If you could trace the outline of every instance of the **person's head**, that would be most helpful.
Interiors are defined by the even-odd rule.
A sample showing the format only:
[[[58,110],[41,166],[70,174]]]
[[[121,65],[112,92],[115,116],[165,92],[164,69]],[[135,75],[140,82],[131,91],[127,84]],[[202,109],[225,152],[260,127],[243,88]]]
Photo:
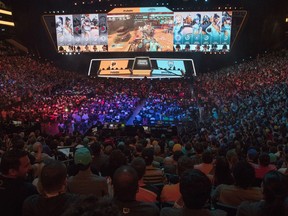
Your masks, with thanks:
[[[247,162],[245,161],[241,161],[237,163],[236,164],[233,170],[233,174],[235,181],[235,185],[237,186],[245,189],[249,187],[254,183],[255,179],[255,172],[254,168]]]
[[[174,161],[178,162],[176,161],[178,161],[180,157],[184,155],[182,151],[175,151],[174,153],[173,151],[173,156],[172,156]]]
[[[95,156],[100,155],[102,148],[101,144],[98,142],[93,142],[90,147],[91,150],[93,155]]]
[[[89,168],[90,166],[91,160],[92,162],[92,157],[89,149],[85,147],[81,147],[76,150],[74,156],[74,163],[78,166],[80,170],[85,170]]]
[[[265,153],[261,153],[263,154],[260,154],[259,159],[259,163],[262,167],[263,166],[267,167],[270,163],[270,159],[269,154]]]
[[[177,165],[178,171],[178,175],[181,176],[184,171],[189,170],[194,168],[193,158],[192,160],[191,158],[187,156],[183,156],[179,158]]]
[[[24,178],[28,175],[27,174],[31,169],[30,158],[29,160],[28,154],[26,151],[18,149],[14,149],[4,153],[1,160],[0,169],[1,173],[8,176],[12,178]]]
[[[133,167],[129,166],[121,166],[114,172],[113,179],[112,184],[113,182],[114,195],[115,199],[119,200],[120,201],[131,201],[135,200],[136,194],[138,190],[138,176],[136,171]]]
[[[236,149],[232,149],[228,150],[226,154],[226,158],[229,164],[230,169],[233,169],[235,165],[239,160],[237,153],[235,150]]]
[[[207,164],[211,164],[213,161],[213,156],[211,151],[205,150],[207,151],[204,151],[202,155],[202,159],[203,163]]]
[[[253,148],[252,148],[248,150],[247,153],[247,161],[250,162],[255,162],[253,163],[257,162],[258,154],[258,152]]]
[[[87,196],[81,197],[81,199],[77,202],[71,205],[70,206],[62,215],[63,216],[119,216],[121,215],[118,207],[114,204],[112,199],[107,197],[102,198],[100,199],[95,196],[90,195],[92,196]]]
[[[154,150],[151,148],[144,148],[142,152],[142,156],[145,161],[146,165],[147,166],[151,165],[154,159]]]
[[[39,180],[42,190],[45,195],[57,193],[58,194],[62,193],[66,191],[66,187],[67,181],[66,182],[67,174],[67,170],[65,164],[59,161],[55,160],[51,160],[45,164],[42,169]]]
[[[180,178],[180,192],[182,196],[184,203],[185,206],[190,209],[201,209],[205,204],[208,200],[210,196],[212,185],[211,187],[211,182],[207,176],[199,170],[193,169],[192,170],[188,170],[183,173]]]
[[[288,182],[288,177],[277,171],[269,171],[264,177],[262,186],[263,188],[263,193],[265,202],[265,206],[263,209],[263,215],[287,215],[287,210]]]
[[[194,145],[194,149],[197,154],[202,154],[204,150],[204,147],[202,143],[198,143],[198,142]]]
[[[41,145],[41,142],[38,142],[38,141],[34,143],[32,149],[33,147],[33,152],[37,153],[38,152],[40,151],[41,153],[43,149],[42,143]]]
[[[216,158],[215,165],[214,183],[215,185],[224,184],[233,184],[234,182],[233,175],[232,177],[231,171],[229,167],[229,163],[227,161],[225,157],[221,156],[220,156]]]
[[[139,181],[141,178],[142,180],[143,175],[144,176],[146,169],[146,165],[145,160],[141,157],[136,157],[136,158],[132,160],[131,165],[136,171],[138,176]]]

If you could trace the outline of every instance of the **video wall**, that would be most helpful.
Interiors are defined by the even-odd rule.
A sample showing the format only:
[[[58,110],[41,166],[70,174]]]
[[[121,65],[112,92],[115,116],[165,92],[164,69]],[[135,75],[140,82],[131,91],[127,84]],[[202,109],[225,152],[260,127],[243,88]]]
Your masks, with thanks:
[[[57,42],[58,52],[99,52],[107,51],[108,46],[107,37],[107,14],[76,14],[72,15],[55,15],[56,38]]]
[[[65,15],[56,15],[55,20],[57,44],[58,52],[155,52],[221,52],[230,52],[230,46],[232,19],[232,11],[226,11],[174,12],[164,7],[154,7],[150,8],[115,8],[107,14],[87,14]]]

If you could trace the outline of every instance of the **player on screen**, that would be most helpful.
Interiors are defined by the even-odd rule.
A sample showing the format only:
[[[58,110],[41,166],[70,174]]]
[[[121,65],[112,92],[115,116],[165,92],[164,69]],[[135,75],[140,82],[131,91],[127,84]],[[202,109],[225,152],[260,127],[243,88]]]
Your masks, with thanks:
[[[85,14],[84,17],[83,19],[82,17],[82,30],[84,34],[84,38],[87,39],[90,37],[91,25],[91,20],[89,16],[89,14]]]
[[[64,36],[67,37],[73,36],[73,32],[71,20],[68,16],[67,18],[66,16],[65,21],[63,32]]]
[[[231,16],[228,12],[223,12],[222,22],[222,26],[220,27],[222,27],[221,31],[223,32],[225,36],[230,36],[231,30],[232,17]]]
[[[220,17],[219,15],[215,13],[214,15],[210,17],[211,24],[207,27],[205,31],[206,33],[207,34],[212,36],[210,37],[216,38],[220,36],[221,32],[221,22]]]
[[[56,31],[57,35],[61,37],[62,35],[63,37],[63,17],[58,17],[56,23]]]
[[[208,15],[204,15],[203,18],[201,26],[202,30],[202,34],[207,34],[206,31],[206,30],[211,24],[211,23],[210,19]]]
[[[181,33],[181,28],[183,24],[183,19],[181,15],[179,14],[178,13],[175,17],[174,26],[174,34],[176,35]]]
[[[162,48],[158,42],[153,38],[151,38],[149,49],[149,51],[161,51],[162,49]]]
[[[196,14],[196,15],[193,20],[192,23],[193,34],[199,34],[201,31],[201,26],[200,19],[201,21],[201,16],[200,14]]]

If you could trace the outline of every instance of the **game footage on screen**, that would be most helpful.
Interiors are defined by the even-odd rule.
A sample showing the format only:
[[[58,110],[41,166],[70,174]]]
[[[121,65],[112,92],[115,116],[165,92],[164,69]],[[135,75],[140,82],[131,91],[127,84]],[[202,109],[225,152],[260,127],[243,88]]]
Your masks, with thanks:
[[[232,20],[232,11],[188,11],[184,12],[160,11],[159,13],[159,8],[136,8],[129,10],[124,8],[113,13],[103,14],[85,14],[63,15],[55,15],[55,21],[58,51],[59,52],[160,52],[230,52],[230,47]]]
[[[107,51],[107,29],[106,14],[78,14],[74,15],[55,15],[56,34],[58,49],[59,52],[88,52]]]
[[[174,37],[174,50],[177,51],[229,51],[230,45],[231,30],[232,16],[232,11],[216,11],[212,12],[174,12],[174,27],[173,31]]]
[[[111,51],[146,52],[155,51],[153,52],[162,51],[173,51],[173,13],[141,13],[137,14],[132,14],[126,15],[120,14],[108,15],[108,24],[109,28],[108,37],[108,50]]]

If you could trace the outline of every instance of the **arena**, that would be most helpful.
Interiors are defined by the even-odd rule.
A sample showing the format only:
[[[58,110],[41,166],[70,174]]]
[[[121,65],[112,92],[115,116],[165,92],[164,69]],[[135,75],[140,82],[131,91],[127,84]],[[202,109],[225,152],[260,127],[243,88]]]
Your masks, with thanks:
[[[138,216],[219,215],[236,216],[253,215],[287,215],[288,177],[288,62],[288,2],[257,1],[167,0],[143,2],[111,0],[43,0],[0,0],[0,205],[1,215],[64,215]]]

